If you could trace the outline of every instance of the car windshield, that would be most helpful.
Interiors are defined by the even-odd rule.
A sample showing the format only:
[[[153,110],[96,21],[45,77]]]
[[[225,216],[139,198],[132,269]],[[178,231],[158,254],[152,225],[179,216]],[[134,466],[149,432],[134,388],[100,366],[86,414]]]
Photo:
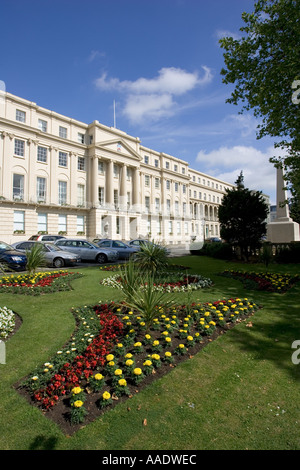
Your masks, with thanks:
[[[49,243],[45,244],[45,246],[51,251],[61,251],[63,250],[59,247],[53,244]]]
[[[0,251],[6,251],[14,249],[9,245],[4,242],[0,242]]]

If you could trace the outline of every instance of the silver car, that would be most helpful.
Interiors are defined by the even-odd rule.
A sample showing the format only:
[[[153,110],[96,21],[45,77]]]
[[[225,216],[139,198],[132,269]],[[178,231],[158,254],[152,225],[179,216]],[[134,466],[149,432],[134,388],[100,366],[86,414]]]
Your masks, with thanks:
[[[95,244],[99,247],[102,248],[110,248],[117,251],[119,256],[118,256],[120,260],[124,259],[127,260],[135,253],[140,250],[138,248],[132,247],[119,240],[104,239],[100,240],[96,239],[92,242]]]
[[[86,240],[76,239],[58,239],[54,244],[64,250],[74,253],[78,254],[82,260],[90,261],[94,261],[100,264],[108,262],[113,262],[118,260],[118,255],[117,251],[100,247]]]
[[[34,245],[38,245],[42,247],[46,265],[57,268],[61,268],[65,266],[73,266],[77,265],[80,261],[80,256],[63,250],[56,246],[52,243],[41,242],[35,241],[25,241],[19,242],[13,244],[14,248],[24,253],[31,250]]]

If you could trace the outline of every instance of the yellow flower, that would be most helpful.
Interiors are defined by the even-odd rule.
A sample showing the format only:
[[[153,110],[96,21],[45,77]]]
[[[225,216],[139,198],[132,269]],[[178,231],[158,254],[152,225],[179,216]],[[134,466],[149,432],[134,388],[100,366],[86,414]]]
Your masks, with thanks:
[[[127,381],[124,379],[120,379],[118,382],[120,386],[126,386],[127,385]]]
[[[79,408],[83,405],[83,401],[79,400],[76,400],[74,403],[74,407]]]
[[[110,393],[106,391],[106,392],[103,393],[102,398],[105,400],[109,400],[111,397]]]
[[[103,375],[99,373],[98,373],[93,377],[97,380],[102,380],[103,379]]]
[[[131,366],[133,364],[133,360],[129,359],[128,359],[125,364],[127,365],[125,366]]]
[[[166,357],[171,357],[172,354],[170,353],[172,352],[166,351],[165,354]]]
[[[187,339],[189,341],[193,341],[193,337],[192,336],[188,336]]]
[[[142,364],[146,366],[151,366],[152,364],[153,363],[149,360],[147,360]]]
[[[114,357],[114,355],[112,354],[110,354],[106,356],[106,359],[108,362],[113,361]]]
[[[75,387],[72,389],[72,393],[74,394],[78,394],[82,391],[81,387]]]
[[[133,372],[135,375],[141,375],[142,374],[142,370],[139,368],[135,368]]]

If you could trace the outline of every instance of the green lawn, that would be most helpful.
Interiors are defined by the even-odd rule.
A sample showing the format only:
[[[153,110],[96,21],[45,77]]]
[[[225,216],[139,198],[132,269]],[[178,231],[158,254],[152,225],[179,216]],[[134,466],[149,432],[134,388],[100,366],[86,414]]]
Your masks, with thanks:
[[[44,363],[68,340],[76,324],[70,308],[121,298],[121,293],[109,287],[100,286],[99,281],[110,273],[101,272],[98,266],[81,269],[83,276],[73,281],[73,290],[35,297],[7,294],[0,294],[0,305],[9,307],[22,316],[23,323],[20,329],[6,344],[6,364],[0,364],[0,450],[53,449],[88,450],[160,450],[273,449],[300,450],[300,428],[299,391],[300,366],[292,363],[292,342],[300,339],[300,283],[285,294],[269,293],[245,289],[240,281],[217,276],[218,272],[228,269],[266,271],[263,265],[243,265],[202,257],[190,256],[172,260],[176,264],[182,264],[192,268],[188,271],[212,278],[215,287],[192,293],[192,300],[209,301],[233,297],[246,297],[263,306],[250,320],[253,326],[245,326],[249,321],[239,324],[210,344],[206,348],[136,395],[70,436],[65,436],[57,425],[32,406],[14,390],[13,385],[32,371],[35,367]],[[298,273],[300,265],[270,265],[268,271]],[[172,298],[179,303],[187,302],[187,294],[172,294]]]

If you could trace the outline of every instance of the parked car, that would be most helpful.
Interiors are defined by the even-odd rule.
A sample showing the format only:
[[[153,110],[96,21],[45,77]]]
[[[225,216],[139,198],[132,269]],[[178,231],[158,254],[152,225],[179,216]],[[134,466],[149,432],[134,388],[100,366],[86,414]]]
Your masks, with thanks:
[[[118,255],[117,251],[105,248],[101,248],[98,246],[86,240],[76,239],[58,239],[54,244],[67,251],[78,254],[82,260],[91,261],[95,261],[100,264],[107,262],[113,262],[118,259]]]
[[[60,247],[56,246],[52,243],[33,241],[25,241],[19,242],[13,244],[12,246],[21,251],[25,253],[27,250],[30,251],[34,245],[38,244],[42,247],[45,259],[46,265],[57,268],[61,268],[65,266],[72,266],[76,265],[81,261],[80,257],[74,253],[70,253],[67,251],[63,251]]]
[[[27,258],[23,253],[17,250],[12,246],[7,244],[7,243],[0,241],[0,263],[2,263],[10,269],[14,271],[21,271],[26,270]]]
[[[50,242],[54,242],[57,240],[63,238],[67,238],[61,235],[50,235],[46,234],[40,235],[42,234],[36,234],[38,235],[33,235],[28,239],[30,240],[37,241]]]
[[[119,240],[103,239],[96,239],[95,238],[94,243],[101,248],[109,248],[117,251],[118,253],[118,257],[120,260],[123,259],[128,259],[132,256],[131,255],[139,251],[139,248],[135,247],[131,247],[123,242]]]
[[[138,249],[136,250],[140,250],[142,245],[152,244],[156,245],[153,242],[146,239],[136,239],[128,242],[128,244],[130,247],[134,247]],[[170,250],[166,248],[162,245],[157,245],[165,249],[166,253],[169,254],[170,254]]]

